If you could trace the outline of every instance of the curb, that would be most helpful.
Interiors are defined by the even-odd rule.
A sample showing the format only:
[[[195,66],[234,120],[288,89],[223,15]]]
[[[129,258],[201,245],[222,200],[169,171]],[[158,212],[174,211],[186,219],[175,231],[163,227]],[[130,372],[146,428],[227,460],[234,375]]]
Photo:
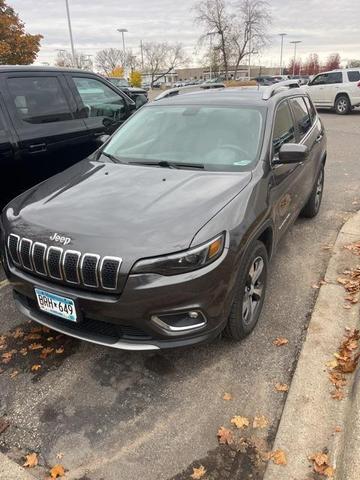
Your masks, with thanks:
[[[8,458],[7,456],[0,452],[0,479],[5,480],[34,480],[34,477],[26,470],[13,461]]]
[[[360,210],[343,226],[337,238],[325,276],[326,283],[320,287],[318,297],[310,321],[306,338],[302,348],[275,439],[273,450],[283,449],[287,458],[287,464],[279,466],[269,461],[263,480],[302,480],[313,479],[311,462],[307,458],[315,453],[328,449],[329,462],[335,469],[335,479],[340,480],[358,480],[360,476],[360,460],[358,455],[360,447],[360,370],[354,375],[347,377],[347,395],[344,400],[338,401],[331,398],[330,394],[332,387],[328,377],[327,361],[332,360],[344,335],[344,327],[358,328],[360,321],[359,303],[355,305],[349,310],[343,308],[345,293],[342,285],[337,282],[337,278],[345,269],[354,267],[360,263],[360,257],[354,255],[343,247],[360,239]],[[339,433],[334,432],[337,426],[342,427]]]

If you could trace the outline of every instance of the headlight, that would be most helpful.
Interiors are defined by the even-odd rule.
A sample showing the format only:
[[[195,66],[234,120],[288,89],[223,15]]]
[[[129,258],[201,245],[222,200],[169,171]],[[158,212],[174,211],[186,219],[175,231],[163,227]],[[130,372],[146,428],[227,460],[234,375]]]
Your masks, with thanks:
[[[141,260],[134,265],[131,273],[155,273],[169,276],[183,273],[199,269],[215,261],[223,252],[225,240],[225,233],[222,234],[202,245],[177,254],[160,257]]]

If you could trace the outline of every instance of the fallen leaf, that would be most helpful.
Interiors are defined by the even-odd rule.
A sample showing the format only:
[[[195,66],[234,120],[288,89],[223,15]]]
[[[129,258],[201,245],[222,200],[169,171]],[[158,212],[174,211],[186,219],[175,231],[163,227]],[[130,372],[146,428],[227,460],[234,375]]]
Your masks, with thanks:
[[[268,424],[268,421],[266,417],[264,416],[260,416],[258,417],[254,417],[253,424],[253,428],[266,428]]]
[[[273,463],[277,465],[286,465],[287,463],[286,456],[284,451],[280,449],[279,449],[270,453],[269,457],[272,459]]]
[[[290,389],[289,388],[287,384],[280,383],[276,383],[275,386],[275,390],[279,392],[286,392]]]
[[[4,418],[6,417],[0,417],[0,434],[4,432],[10,425],[10,423]]]
[[[2,359],[2,363],[5,364],[9,363],[11,360],[13,355],[12,352],[8,351],[10,352],[6,352],[1,355]]]
[[[31,371],[35,372],[39,370],[40,368],[41,370],[41,365],[39,364],[34,364],[33,366],[32,364]]]
[[[327,454],[322,452],[318,452],[308,458],[313,461],[313,468],[314,472],[327,477],[331,477],[333,476],[335,471],[334,468],[329,465],[328,455]]]
[[[31,453],[26,455],[25,456],[25,462],[23,465],[23,467],[32,468],[38,465],[38,458],[37,453]]]
[[[249,422],[248,418],[241,416],[235,416],[231,419],[231,423],[237,427],[235,428],[242,429],[246,428],[249,426]]]
[[[335,360],[328,361],[325,365],[330,368],[333,369],[334,369],[338,366],[338,362],[337,359],[333,359]]]
[[[17,327],[14,332],[10,334],[14,339],[16,339],[20,338],[24,336],[24,333],[22,329],[18,327]]]
[[[345,396],[344,392],[338,389],[336,389],[331,393],[331,397],[336,400],[340,401],[344,399],[345,397]]]
[[[273,344],[276,346],[283,346],[287,344],[288,344],[288,339],[283,337],[277,337],[277,338],[273,340]]]
[[[20,349],[19,352],[22,356],[26,356],[28,353],[27,349],[28,348],[24,347]]]
[[[336,426],[335,428],[335,432],[337,433],[342,432],[342,428],[340,426]]]
[[[219,441],[220,444],[226,444],[230,445],[230,444],[234,443],[234,439],[233,434],[230,430],[222,426],[221,426],[218,431],[217,434]]]
[[[40,358],[45,359],[54,351],[54,348],[48,347],[44,348],[43,348],[40,355]]]
[[[60,354],[64,353],[64,347],[60,347],[55,350],[56,352],[56,354]]]
[[[56,458],[61,459],[64,457],[64,453],[62,452],[58,452],[60,453],[56,454]]]
[[[18,375],[19,372],[16,370],[15,370],[8,376],[13,379],[14,378]]]
[[[37,340],[41,339],[41,335],[37,333],[30,333],[26,335],[25,334],[24,340],[29,341]]]
[[[63,466],[59,464],[54,465],[50,471],[51,478],[56,478],[61,477],[65,475],[65,471]]]
[[[203,467],[205,466],[200,465],[200,467],[198,468],[193,467],[193,473],[190,475],[193,480],[198,480],[202,478],[206,473],[206,469]]]
[[[28,350],[36,350],[43,349],[43,345],[39,343],[32,343],[34,344],[30,344],[28,348],[30,349]]]
[[[319,289],[320,287],[320,285],[316,284],[312,284],[312,288],[315,289]]]

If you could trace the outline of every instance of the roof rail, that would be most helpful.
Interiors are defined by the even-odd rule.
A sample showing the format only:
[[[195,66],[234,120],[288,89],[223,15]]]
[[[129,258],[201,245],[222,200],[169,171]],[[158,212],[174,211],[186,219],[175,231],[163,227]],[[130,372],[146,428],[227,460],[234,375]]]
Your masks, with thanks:
[[[180,94],[185,93],[190,93],[198,91],[210,89],[225,88],[225,84],[221,83],[204,83],[197,85],[191,85],[180,87],[176,87],[168,89],[159,94],[154,100],[156,101],[161,99]]]
[[[262,98],[264,100],[268,100],[274,95],[280,91],[284,91],[287,87],[288,89],[295,88],[300,88],[300,83],[299,79],[293,79],[291,80],[287,80],[276,83],[269,86],[264,90]]]

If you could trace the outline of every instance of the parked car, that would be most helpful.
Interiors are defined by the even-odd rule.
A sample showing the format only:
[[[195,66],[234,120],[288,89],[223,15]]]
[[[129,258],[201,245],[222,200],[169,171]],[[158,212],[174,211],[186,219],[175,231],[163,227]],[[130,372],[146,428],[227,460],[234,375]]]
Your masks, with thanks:
[[[188,345],[213,339],[223,333],[237,341],[249,334],[256,325],[263,305],[269,272],[268,262],[285,231],[299,215],[314,217],[318,213],[322,197],[326,156],[326,139],[323,125],[307,95],[298,88],[283,90],[290,81],[257,91],[227,89],[194,93],[148,103],[133,116],[91,157],[26,192],[11,202],[3,212],[0,223],[2,260],[6,274],[13,287],[16,305],[26,316],[57,331],[92,342],[129,350],[150,350]]]
[[[264,86],[268,86],[279,82],[279,80],[276,80],[275,77],[268,75],[264,76],[260,76],[252,78],[251,80],[255,80],[259,85]]]
[[[335,109],[336,113],[342,115],[348,114],[352,109],[360,105],[360,69],[355,68],[351,69],[347,69],[335,70],[318,74],[310,81],[306,87],[306,91],[310,96],[315,105],[319,108],[331,108]]]
[[[129,97],[116,89],[113,85],[94,73],[62,68],[19,66],[0,66],[0,158],[1,178],[0,201],[1,205],[29,187],[83,159],[99,147],[99,136],[113,133],[119,125],[133,113],[136,105]]]
[[[120,90],[130,97],[136,104],[136,108],[140,108],[143,105],[148,102],[148,93],[146,89],[137,87],[132,87],[126,79],[118,77],[108,77],[107,79]]]

